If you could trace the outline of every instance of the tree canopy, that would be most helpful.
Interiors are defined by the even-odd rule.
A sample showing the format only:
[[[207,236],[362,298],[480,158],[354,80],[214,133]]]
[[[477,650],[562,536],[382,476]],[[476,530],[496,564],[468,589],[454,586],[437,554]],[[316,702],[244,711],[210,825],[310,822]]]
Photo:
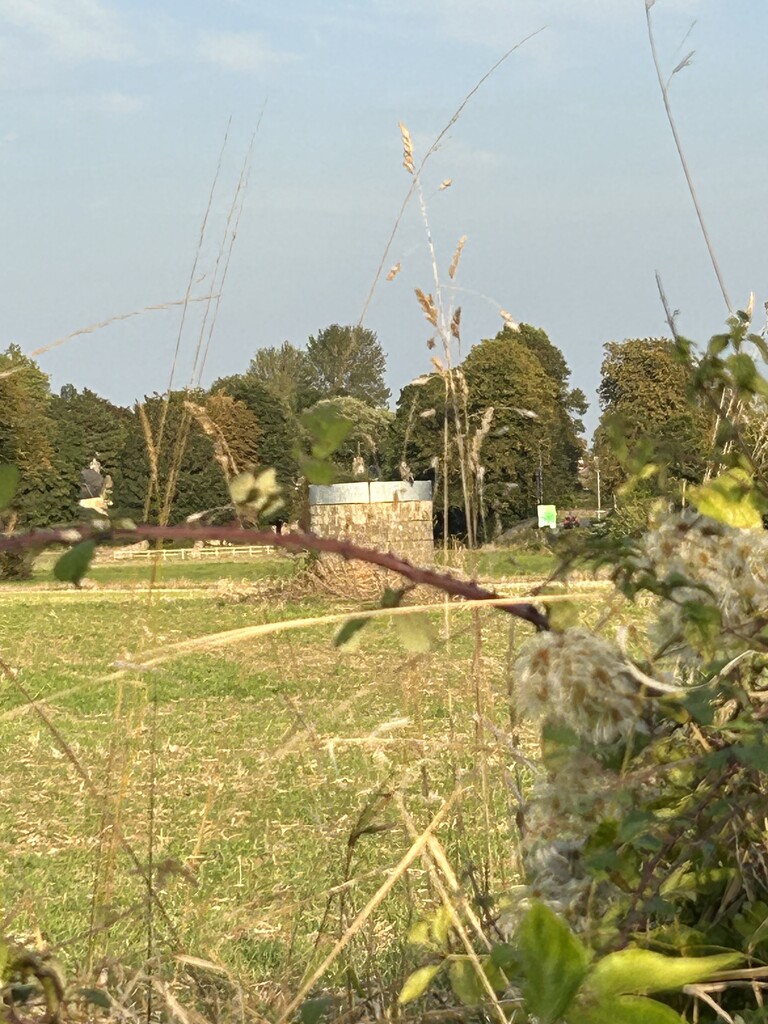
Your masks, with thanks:
[[[315,401],[325,398],[352,397],[373,406],[384,406],[390,398],[390,392],[384,382],[386,358],[374,331],[363,327],[334,324],[309,337],[306,352],[309,390]]]
[[[674,479],[696,481],[703,478],[712,438],[712,416],[709,411],[690,404],[691,368],[676,357],[674,342],[663,338],[643,338],[607,343],[602,365],[599,392],[602,415],[595,434],[594,451],[600,461],[601,477],[606,495],[617,489],[626,480],[626,471],[617,458],[610,437],[619,435],[629,451],[641,444],[651,446]]]

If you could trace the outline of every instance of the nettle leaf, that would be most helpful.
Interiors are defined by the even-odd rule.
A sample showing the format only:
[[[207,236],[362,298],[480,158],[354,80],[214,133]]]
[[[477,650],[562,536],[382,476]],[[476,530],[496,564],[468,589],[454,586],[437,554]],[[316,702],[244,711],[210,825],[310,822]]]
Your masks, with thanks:
[[[16,493],[20,480],[20,473],[17,467],[9,464],[0,465],[0,510],[7,508],[10,504]]]
[[[700,513],[716,520],[737,528],[762,528],[762,515],[768,508],[768,503],[756,490],[748,473],[740,468],[733,468],[721,474],[708,484],[690,489],[691,496]]]
[[[95,552],[96,544],[94,540],[86,540],[74,546],[58,559],[54,566],[53,572],[56,579],[62,582],[71,582],[77,586],[86,574]]]
[[[399,1005],[405,1005],[419,998],[424,993],[443,966],[442,964],[431,965],[421,968],[413,972],[406,980],[402,988],[398,998]]]
[[[414,613],[412,614],[394,616],[394,623],[399,639],[407,651],[417,654],[424,654],[429,652],[432,648],[435,637],[435,631],[426,614],[422,613]]]
[[[603,957],[589,974],[583,987],[585,991],[593,993],[602,999],[623,994],[643,994],[680,989],[684,986],[708,980],[720,971],[736,966],[744,959],[738,952],[704,957],[670,957],[649,950],[637,948],[621,950]]]
[[[334,637],[333,646],[339,648],[344,647],[349,650],[356,649],[360,641],[359,632],[370,622],[369,618],[349,618],[344,624],[343,624]]]
[[[354,425],[352,421],[342,415],[339,410],[330,405],[316,407],[304,413],[301,419],[301,423],[309,436],[312,444],[312,454],[318,459],[326,459],[335,452],[350,433]]]
[[[594,1004],[576,1005],[567,1014],[567,1024],[685,1024],[685,1020],[672,1008],[655,1000],[633,996],[621,996]]]
[[[522,988],[527,1010],[543,1024],[552,1024],[564,1016],[588,970],[589,952],[573,934],[564,921],[542,904],[535,904],[526,914],[518,927],[515,937],[524,972]]]

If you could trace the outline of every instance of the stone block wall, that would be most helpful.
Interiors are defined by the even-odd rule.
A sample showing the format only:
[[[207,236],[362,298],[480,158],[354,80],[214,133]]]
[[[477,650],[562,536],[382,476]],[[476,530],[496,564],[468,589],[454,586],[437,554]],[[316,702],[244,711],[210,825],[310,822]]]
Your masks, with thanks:
[[[312,531],[321,535],[348,539],[360,545],[394,553],[417,564],[430,564],[434,561],[432,486],[429,481],[417,481],[412,484],[401,482],[375,481],[310,487],[310,513]]]

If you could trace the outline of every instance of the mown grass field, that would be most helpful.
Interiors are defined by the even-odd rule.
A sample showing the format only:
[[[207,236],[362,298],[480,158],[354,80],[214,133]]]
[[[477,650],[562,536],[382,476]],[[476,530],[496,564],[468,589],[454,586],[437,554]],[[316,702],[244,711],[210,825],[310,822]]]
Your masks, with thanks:
[[[72,970],[86,976],[106,965],[119,974],[152,952],[172,974],[181,952],[227,967],[263,1010],[279,1008],[380,885],[411,843],[395,794],[400,794],[417,828],[421,829],[458,786],[464,791],[436,833],[467,890],[501,892],[516,880],[513,792],[516,768],[509,749],[508,659],[530,630],[499,611],[437,606],[427,614],[435,642],[429,654],[405,650],[393,619],[379,618],[360,633],[356,651],[337,651],[332,642],[340,621],[319,621],[270,633],[268,623],[345,617],[356,606],[285,586],[291,560],[267,559],[260,563],[165,565],[157,583],[182,576],[197,587],[212,570],[246,580],[282,575],[283,585],[241,604],[225,598],[215,589],[149,593],[0,591],[0,654],[17,678],[6,673],[0,693],[0,736],[6,760],[0,778],[0,891],[7,933],[45,936]],[[413,955],[403,941],[413,918],[436,904],[426,865],[419,860],[351,942],[328,979],[337,983],[351,964],[362,987],[394,996]],[[93,571],[101,586],[146,580],[147,566],[119,565]],[[194,650],[181,647],[187,640],[246,627],[263,627],[260,634]],[[144,872],[151,856],[160,902],[148,922]],[[586,615],[597,615],[602,601],[592,597],[584,605]],[[378,808],[359,823],[372,801]]]

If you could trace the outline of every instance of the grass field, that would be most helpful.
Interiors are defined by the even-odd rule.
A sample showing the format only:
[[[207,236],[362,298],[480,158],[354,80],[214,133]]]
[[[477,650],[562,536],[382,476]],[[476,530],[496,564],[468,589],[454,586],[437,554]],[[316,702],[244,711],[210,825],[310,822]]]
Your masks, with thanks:
[[[86,975],[106,964],[116,977],[151,952],[170,971],[179,952],[220,964],[241,980],[260,1011],[273,1012],[339,936],[411,843],[394,794],[400,794],[419,829],[460,785],[464,793],[437,833],[467,890],[502,892],[516,877],[509,740],[507,655],[529,632],[501,612],[437,606],[428,615],[436,641],[430,654],[404,650],[391,617],[369,623],[352,653],[333,648],[339,621],[311,623],[278,632],[263,631],[270,623],[345,616],[354,606],[290,591],[244,603],[223,600],[213,588],[182,593],[20,593],[0,603],[1,658],[19,674],[4,679],[0,701],[0,734],[7,759],[0,779],[0,892],[8,933],[44,935],[73,971]],[[411,954],[403,945],[409,921],[435,904],[435,893],[423,863],[417,862],[356,937],[327,979],[394,996]],[[288,558],[226,565],[236,579],[284,576],[296,567]],[[161,576],[202,584],[223,566],[168,564]],[[262,627],[261,634],[186,651],[184,641],[244,627]],[[94,570],[101,584],[147,579],[147,566],[123,565]],[[147,921],[146,887],[142,875],[151,857],[161,905]],[[359,820],[371,803],[381,805],[361,827]],[[136,666],[155,657],[151,671]]]

